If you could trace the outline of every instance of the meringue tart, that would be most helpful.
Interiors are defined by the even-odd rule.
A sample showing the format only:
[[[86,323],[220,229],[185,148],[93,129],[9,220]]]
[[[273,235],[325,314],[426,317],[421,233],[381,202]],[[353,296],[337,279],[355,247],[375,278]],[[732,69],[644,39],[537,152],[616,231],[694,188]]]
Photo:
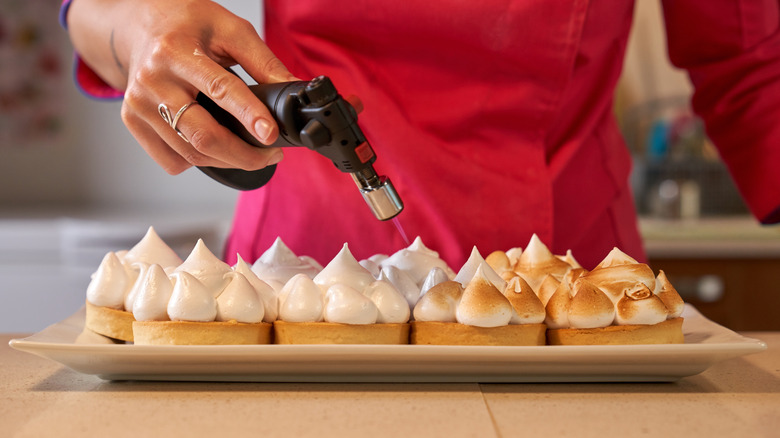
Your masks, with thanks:
[[[460,283],[453,281],[444,282],[431,288],[421,299],[415,309],[415,321],[411,322],[410,343],[426,345],[466,345],[521,346],[544,345],[546,325],[540,322],[544,320],[544,308],[526,282],[519,277],[513,278],[507,286],[503,294],[484,276],[481,265],[472,279],[464,289]],[[531,323],[523,323],[528,321],[538,321]]]

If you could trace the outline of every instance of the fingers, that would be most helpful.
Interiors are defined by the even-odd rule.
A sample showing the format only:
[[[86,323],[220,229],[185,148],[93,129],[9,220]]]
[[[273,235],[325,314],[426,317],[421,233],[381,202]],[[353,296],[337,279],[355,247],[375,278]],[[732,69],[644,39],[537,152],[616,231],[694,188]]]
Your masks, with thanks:
[[[172,148],[159,136],[155,130],[142,119],[133,113],[123,111],[123,121],[132,135],[152,159],[169,174],[176,175],[182,172],[192,166],[181,154]]]
[[[260,169],[279,162],[282,158],[282,151],[278,148],[261,148],[249,146],[245,142],[214,120],[208,112],[202,106],[196,105],[189,108],[176,126],[190,142],[177,145],[191,153],[185,157],[192,165],[204,166],[229,167],[250,170]],[[176,144],[173,137],[179,138],[173,129],[163,123],[161,135],[166,135],[166,139],[171,139],[169,144]]]
[[[192,166],[208,166],[249,170],[259,169],[280,162],[283,156],[280,148],[257,148],[248,145],[214,120],[206,110],[196,104],[190,105],[180,116],[175,126],[189,142],[182,139],[170,125],[157,112],[157,104],[147,97],[126,95],[122,110],[123,121],[136,139],[150,156],[169,174],[178,174]],[[174,117],[181,105],[177,104],[167,104]],[[176,100],[186,105],[188,97],[182,94]]]
[[[263,42],[257,34],[253,26],[245,20],[236,18],[231,26],[216,29],[224,32],[209,50],[195,51],[194,56],[174,64],[175,73],[183,78],[188,78],[194,87],[205,94],[221,107],[236,117],[249,132],[263,144],[271,145],[278,137],[278,127],[266,107],[249,89],[240,78],[228,71],[211,57],[224,62],[240,64],[258,83],[266,83],[296,80]]]
[[[272,83],[298,80],[273,53],[258,35],[254,27],[248,21],[242,20],[240,24],[224,29],[227,36],[223,48],[237,64],[241,65],[248,74],[259,83]]]
[[[186,78],[195,89],[193,93],[200,91],[210,98],[219,106],[231,114],[261,143],[269,145],[276,141],[279,132],[275,122],[268,109],[249,89],[241,79],[224,68],[205,55],[197,55],[196,59],[191,59],[186,62],[178,62],[174,68],[174,73],[181,78]]]
[[[279,130],[267,107],[259,101],[239,77],[226,70],[224,66],[238,63],[260,83],[295,80],[293,76],[265,45],[249,22],[235,16],[214,3],[208,2],[197,3],[196,8],[175,9],[179,2],[165,3],[165,11],[174,10],[178,13],[155,14],[148,25],[148,33],[128,43],[133,50],[129,63],[129,72],[122,117],[129,129],[150,156],[169,173],[178,173],[191,166],[229,167],[250,170],[259,169],[281,161],[282,153],[279,148],[253,148],[221,125],[200,105],[192,105],[183,112],[175,126],[188,139],[189,143],[178,136],[176,132],[157,112],[158,104],[165,103],[174,117],[180,107],[194,100],[198,92],[202,92],[235,117],[261,143],[270,145],[278,138]]]

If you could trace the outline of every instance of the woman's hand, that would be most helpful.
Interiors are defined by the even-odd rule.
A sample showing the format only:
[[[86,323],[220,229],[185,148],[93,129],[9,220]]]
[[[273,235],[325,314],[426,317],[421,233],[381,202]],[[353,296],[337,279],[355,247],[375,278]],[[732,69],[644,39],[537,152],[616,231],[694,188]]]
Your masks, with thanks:
[[[97,74],[113,87],[126,90],[121,117],[131,133],[153,159],[170,174],[179,174],[191,166],[212,166],[254,170],[279,162],[283,156],[280,148],[256,148],[248,145],[214,120],[206,110],[196,104],[189,106],[182,114],[176,125],[183,138],[158,113],[158,105],[165,104],[173,116],[202,92],[235,117],[263,144],[272,144],[278,136],[278,128],[265,106],[253,94],[242,80],[224,68],[238,64],[260,84],[296,80],[263,42],[249,22],[233,14],[217,4],[206,0],[73,0],[68,16],[68,26],[73,44],[81,57]]]

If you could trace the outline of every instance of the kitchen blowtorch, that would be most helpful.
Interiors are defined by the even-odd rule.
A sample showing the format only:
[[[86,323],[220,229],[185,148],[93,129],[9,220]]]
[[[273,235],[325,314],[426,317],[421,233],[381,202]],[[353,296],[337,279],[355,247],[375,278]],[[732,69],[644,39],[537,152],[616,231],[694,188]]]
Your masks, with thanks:
[[[252,85],[248,87],[269,109],[279,128],[279,138],[271,145],[264,145],[248,132],[238,120],[201,92],[196,101],[211,113],[216,120],[253,147],[305,147],[330,159],[339,170],[352,176],[367,204],[377,219],[388,220],[398,215],[403,209],[404,205],[389,178],[377,174],[373,167],[377,157],[357,123],[357,112],[338,92],[330,79],[323,75],[308,81],[299,81]],[[270,181],[276,169],[276,164],[262,169],[251,171],[210,167],[199,167],[206,175],[227,186],[240,190],[251,190],[261,187]]]

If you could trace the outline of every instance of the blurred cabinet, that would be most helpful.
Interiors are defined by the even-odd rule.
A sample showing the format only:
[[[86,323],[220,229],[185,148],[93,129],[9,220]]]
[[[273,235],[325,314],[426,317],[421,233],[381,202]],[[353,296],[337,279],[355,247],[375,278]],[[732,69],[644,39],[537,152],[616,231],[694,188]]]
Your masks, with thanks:
[[[151,224],[158,234],[180,257],[185,258],[200,238],[215,254],[220,255],[229,222],[214,214],[181,210],[167,214],[136,209],[133,213],[121,212],[111,213],[84,210],[68,214],[23,212],[13,216],[6,210],[2,212],[10,217],[0,217],[0,298],[3,304],[0,308],[0,332],[36,332],[71,315],[84,305],[85,292],[91,276],[107,252],[132,248],[144,235]]]
[[[691,221],[675,221],[642,218],[640,225],[644,239],[650,265],[656,272],[663,270],[685,301],[693,305],[710,319],[733,330],[780,330],[780,226],[762,226],[749,216],[736,217],[704,218]]]
[[[690,303],[710,319],[733,330],[780,330],[780,258],[650,258],[650,264],[655,271],[663,270],[686,302]]]

